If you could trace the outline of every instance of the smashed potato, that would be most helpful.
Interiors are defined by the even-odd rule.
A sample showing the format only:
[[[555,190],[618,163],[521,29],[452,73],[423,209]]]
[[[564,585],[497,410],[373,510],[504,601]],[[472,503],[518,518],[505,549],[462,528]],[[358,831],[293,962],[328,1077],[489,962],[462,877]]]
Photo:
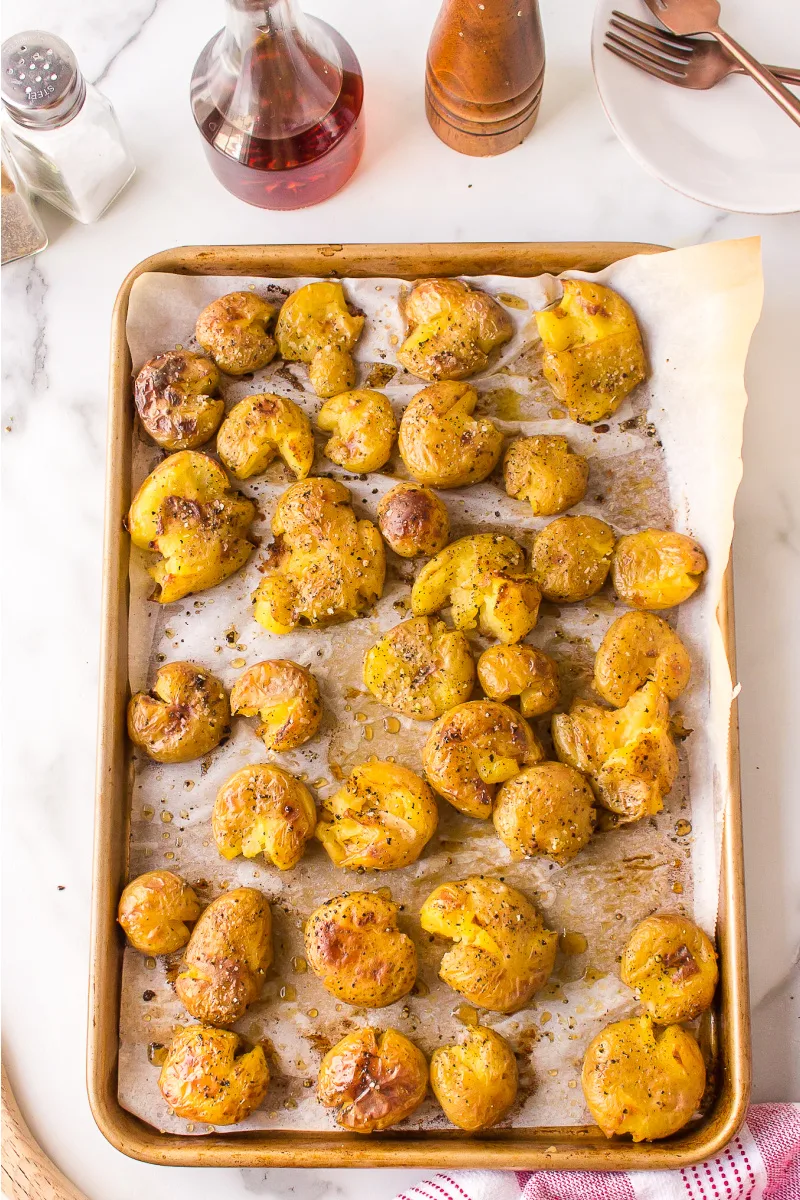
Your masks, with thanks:
[[[183,1119],[212,1125],[227,1126],[243,1121],[261,1104],[268,1090],[270,1075],[263,1048],[259,1045],[249,1047],[238,1034],[206,1025],[196,1025],[181,1029],[171,1041],[159,1078],[159,1087],[165,1101],[174,1114]]]
[[[665,1025],[692,1020],[709,1008],[712,1003],[718,979],[717,956],[712,942],[696,924],[676,913],[660,913],[646,918],[634,928],[622,954],[620,972],[622,982],[634,989],[646,1012],[656,1024]]]
[[[478,679],[483,690],[489,699],[504,702],[514,696],[519,696],[521,714],[527,719],[551,711],[558,702],[560,691],[557,663],[545,653],[527,644],[491,646],[479,656],[477,667]]]
[[[269,751],[284,752],[297,748],[315,736],[321,723],[323,711],[318,685],[312,673],[305,668],[289,660],[276,659],[259,662],[247,669],[234,684],[231,693],[231,709],[234,714],[246,717],[257,716],[261,719],[255,731]]]
[[[513,333],[513,322],[503,308],[485,292],[470,287],[457,279],[430,279],[417,284],[405,300],[403,310],[409,329],[408,336],[397,353],[398,360],[410,373],[428,381],[465,379],[486,368],[492,351],[510,340]]]
[[[459,629],[476,629],[505,643],[514,643],[525,637],[536,625],[541,597],[538,585],[526,569],[524,551],[514,540],[503,535],[485,533],[466,536],[450,544],[422,568],[412,589],[411,604],[414,615],[427,615],[450,605],[453,624]]]
[[[397,424],[390,402],[382,393],[369,389],[360,389],[335,395],[323,405],[317,417],[317,424],[322,431],[333,434],[325,446],[324,454],[333,462],[354,473],[376,472],[388,462],[397,432]]]
[[[492,819],[498,834],[516,860],[543,854],[563,866],[588,844],[594,828],[595,819],[594,796],[584,776],[569,765],[559,762],[542,762],[522,771],[501,786],[496,797]]]
[[[335,866],[347,869],[391,870],[407,866],[416,861],[436,830],[438,822],[437,804],[431,788],[410,769],[388,762],[366,762],[355,768],[342,788],[323,802],[325,813],[318,823],[316,834]]]
[[[533,516],[550,516],[562,513],[584,498],[587,486],[589,470],[588,459],[570,449],[566,438],[555,435],[539,435],[514,439],[504,458],[503,471],[506,492],[510,497],[529,501]]]
[[[222,894],[203,911],[192,932],[175,985],[176,994],[191,1016],[200,1021],[222,1026],[232,1025],[242,1017],[248,1006],[260,996],[266,972],[272,962],[272,933],[270,908],[266,897],[255,888],[241,887]]]
[[[316,395],[324,399],[336,396],[354,387],[356,380],[356,364],[349,352],[332,345],[323,345],[314,355],[309,366],[309,380]]]
[[[322,905],[311,914],[305,926],[305,948],[308,964],[333,996],[351,1005],[372,1008],[386,1007],[409,993],[415,983],[417,968],[416,949],[411,939],[399,930],[397,922],[399,906],[379,893],[349,892],[333,898]]]
[[[472,1004],[498,1012],[513,1013],[525,1006],[547,980],[554,966],[558,934],[546,928],[530,901],[520,892],[498,880],[481,876],[441,885],[427,898],[419,914],[423,931],[454,940],[455,945],[444,954],[439,969],[439,977]]]
[[[369,520],[356,518],[348,489],[335,480],[312,478],[292,484],[279,499],[272,522],[274,541],[268,551],[263,577],[255,595],[255,619],[271,633],[287,633],[301,625],[321,626],[354,618],[364,612],[382,595],[385,573],[385,553],[379,532]]]
[[[126,522],[132,541],[139,549],[155,551],[163,557],[147,570],[157,585],[151,599],[165,605],[220,583],[244,565],[254,548],[247,535],[257,510],[250,500],[231,489],[224,469],[204,453],[186,450],[170,455],[161,462],[141,485],[132,502]]]
[[[146,362],[137,375],[134,387],[135,406],[143,428],[157,444],[170,451],[194,449],[209,441],[217,429],[224,415],[224,401],[219,395],[220,375],[216,365],[204,357],[184,350],[173,350],[160,355]]]
[[[451,1123],[468,1132],[474,1132],[491,1127],[504,1117],[515,1101],[518,1087],[518,1074],[515,1056],[507,1041],[492,1029],[479,1026],[463,1031],[459,1044],[442,1046],[433,1053],[430,1064],[431,1087],[437,1100]]]
[[[272,361],[277,351],[276,339],[268,331],[276,312],[276,307],[251,291],[230,293],[209,304],[199,315],[196,325],[196,340],[224,373],[234,376],[248,374],[264,367]]]
[[[708,566],[706,557],[701,547],[693,538],[677,533],[662,530],[648,529],[639,533],[622,537],[617,544],[612,563],[612,579],[619,598],[633,609],[659,610],[673,607],[687,600],[697,589]]]
[[[290,870],[299,862],[316,825],[316,810],[312,796],[303,783],[281,768],[267,764],[252,764],[239,769],[226,781],[217,794],[212,813],[212,830],[217,848],[223,857],[230,860],[242,854],[247,860],[263,853],[266,860],[282,870]]]
[[[414,1044],[393,1028],[381,1033],[373,1028],[362,1028],[350,1033],[333,1047],[321,1061],[316,1095],[323,1106],[335,1110],[336,1124],[349,1131],[365,1134],[386,1129],[410,1115],[421,1105],[427,1092],[428,1068],[424,1055]]]
[[[599,421],[614,413],[623,400],[648,375],[640,331],[633,310],[621,296],[608,287],[584,280],[563,280],[563,298],[553,307],[535,314],[538,331],[544,344],[543,367],[545,377],[558,400],[563,403],[574,420],[585,423]]]
[[[601,698],[617,707],[624,706],[636,690],[649,681],[654,682],[669,700],[674,700],[682,693],[690,680],[691,662],[689,654],[680,638],[663,619],[649,612],[629,612],[614,621],[606,633],[595,657],[594,685]]]
[[[607,1137],[630,1133],[634,1142],[668,1137],[682,1128],[697,1110],[705,1089],[706,1072],[702,1054],[694,1037],[677,1024],[657,1031],[648,1015],[610,1024],[596,1036],[587,1049],[582,1070],[582,1088],[592,1117]]]
[[[526,720],[508,706],[491,701],[471,701],[451,709],[435,722],[422,751],[422,760],[426,776],[434,789],[463,814],[478,818],[490,818],[496,788],[527,766],[544,759],[544,751]]]
[[[558,758],[588,775],[599,802],[616,815],[619,823],[628,823],[659,812],[677,774],[678,756],[670,731],[668,700],[655,684],[647,683],[633,695],[624,707],[613,710],[603,709],[578,698],[573,701],[569,713],[556,714],[552,722],[553,738]]]
[[[468,640],[461,631],[449,629],[442,620],[422,616],[412,618],[395,626],[367,651],[364,661],[363,678],[366,687],[381,703],[416,720],[433,720],[454,706],[469,698],[474,685],[475,667]]]
[[[447,489],[480,482],[490,474],[499,460],[504,435],[485,417],[476,418],[472,415],[478,399],[476,391],[467,384],[444,382],[426,387],[412,399],[402,416],[399,429],[398,446],[402,460],[412,477],[421,484]]]
[[[355,381],[355,368],[351,354],[363,329],[365,318],[350,312],[342,284],[336,281],[320,281],[303,286],[286,300],[281,308],[276,325],[276,336],[282,357],[288,361],[297,361],[309,364],[311,384],[317,395],[325,397],[333,396],[351,386],[350,380]]]
[[[546,600],[558,602],[576,602],[593,596],[603,587],[611,567],[615,541],[614,532],[608,524],[593,516],[563,516],[547,525],[536,537],[531,556],[531,570]]]
[[[229,731],[231,713],[227,695],[220,681],[211,673],[189,662],[172,662],[159,667],[151,692],[134,694],[129,701],[127,712],[127,725],[130,740],[152,759],[162,763],[179,763],[202,757],[215,748]]]
[[[311,469],[314,456],[314,438],[308,416],[292,401],[272,393],[261,393],[245,397],[231,409],[219,430],[217,440],[217,452],[225,467],[237,478],[242,480],[264,472],[278,454],[298,479],[304,479]]]
[[[140,875],[125,887],[118,905],[118,920],[132,946],[143,954],[156,956],[170,954],[182,948],[189,941],[190,933],[189,926],[199,919],[201,908],[200,903],[192,887],[179,876],[167,870],[156,870]]]
[[[411,558],[423,555],[434,555],[447,544],[450,534],[449,514],[445,505],[431,490],[418,484],[402,482],[390,489],[380,500],[377,511],[380,532],[391,549],[401,557]]]

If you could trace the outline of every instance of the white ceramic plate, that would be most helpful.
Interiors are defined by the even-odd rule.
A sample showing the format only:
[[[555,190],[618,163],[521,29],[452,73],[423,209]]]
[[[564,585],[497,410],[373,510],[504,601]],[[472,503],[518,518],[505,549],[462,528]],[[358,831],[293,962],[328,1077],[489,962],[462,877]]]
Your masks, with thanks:
[[[800,130],[751,79],[736,74],[708,91],[692,91],[662,82],[617,58],[602,46],[613,8],[653,24],[657,23],[642,0],[598,0],[592,35],[593,68],[600,97],[612,126],[629,152],[644,168],[681,193],[718,208],[745,213],[772,214],[800,211]],[[762,62],[800,68],[800,2],[791,0],[722,0],[721,26]]]

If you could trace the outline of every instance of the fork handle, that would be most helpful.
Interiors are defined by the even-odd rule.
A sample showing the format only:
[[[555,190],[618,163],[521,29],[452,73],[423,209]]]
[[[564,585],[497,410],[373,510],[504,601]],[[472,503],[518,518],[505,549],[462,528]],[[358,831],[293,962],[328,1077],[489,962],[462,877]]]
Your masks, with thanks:
[[[717,26],[708,30],[716,39],[741,65],[746,73],[752,77],[788,115],[796,124],[800,125],[800,100],[765,67],[755,59],[731,37]]]
[[[800,84],[800,70],[794,68],[780,67],[772,65],[767,65],[766,69],[784,83],[796,84]]]

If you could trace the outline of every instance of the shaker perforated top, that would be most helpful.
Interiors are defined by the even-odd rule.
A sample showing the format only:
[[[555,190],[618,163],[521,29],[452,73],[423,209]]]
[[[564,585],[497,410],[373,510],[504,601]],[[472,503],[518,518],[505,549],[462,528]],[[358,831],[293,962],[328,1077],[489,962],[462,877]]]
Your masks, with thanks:
[[[0,93],[6,109],[18,124],[32,128],[54,128],[72,119],[80,110],[85,96],[86,86],[75,56],[69,46],[61,38],[41,30],[29,30],[14,35],[3,42],[0,57]]]

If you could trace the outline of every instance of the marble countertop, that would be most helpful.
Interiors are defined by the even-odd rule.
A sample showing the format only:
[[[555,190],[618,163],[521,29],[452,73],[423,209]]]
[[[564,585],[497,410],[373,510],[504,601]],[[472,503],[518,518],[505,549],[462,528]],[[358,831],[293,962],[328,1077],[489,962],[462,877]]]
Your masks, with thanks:
[[[96,226],[81,227],[48,210],[43,214],[52,243],[42,256],[3,268],[5,575],[4,1053],[21,1109],[46,1150],[91,1200],[169,1200],[256,1196],[385,1200],[421,1176],[408,1171],[168,1171],[127,1160],[106,1143],[93,1124],[85,1094],[84,1069],[108,341],[110,310],[123,275],[140,259],[165,247],[193,243],[629,239],[679,245],[759,233],[763,240],[767,300],[749,359],[744,481],[738,499],[735,565],[756,1100],[800,1099],[798,943],[800,939],[800,788],[792,755],[800,727],[797,677],[800,670],[800,498],[797,327],[800,310],[800,215],[769,218],[726,214],[679,196],[643,172],[620,145],[602,113],[589,66],[590,0],[542,0],[548,63],[540,123],[522,147],[498,160],[460,158],[437,141],[423,118],[422,79],[425,49],[437,4],[432,0],[387,5],[345,0],[316,0],[312,8],[351,39],[365,70],[368,119],[367,154],[353,183],[324,206],[291,214],[268,213],[241,204],[224,192],[210,174],[187,105],[187,83],[195,56],[223,19],[220,0],[131,0],[122,8],[94,0],[66,8],[56,0],[4,0],[5,31],[37,25],[63,35],[114,103],[139,167],[130,188]]]

